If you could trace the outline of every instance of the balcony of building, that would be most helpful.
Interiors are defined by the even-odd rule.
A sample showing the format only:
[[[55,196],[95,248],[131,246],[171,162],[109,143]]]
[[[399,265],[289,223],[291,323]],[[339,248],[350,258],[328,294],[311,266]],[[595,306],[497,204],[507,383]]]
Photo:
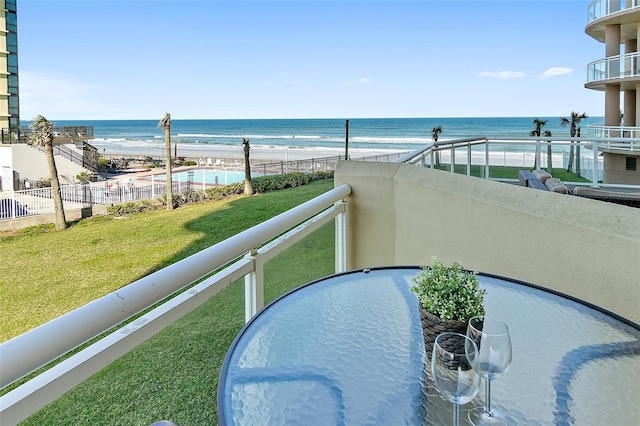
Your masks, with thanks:
[[[588,64],[587,69],[587,80],[585,87],[589,89],[604,91],[607,84],[612,84],[619,85],[621,90],[636,90],[637,83],[640,83],[640,52],[627,53],[629,54],[618,55],[595,61]]]
[[[126,324],[1,397],[0,406],[3,425],[17,423],[68,391],[231,285],[244,278],[246,320],[252,318],[264,304],[264,289],[270,285],[262,271],[266,264],[295,243],[313,236],[324,224],[335,226],[335,272],[393,265],[417,265],[436,255],[447,263],[460,259],[467,268],[538,284],[549,291],[570,295],[635,322],[640,321],[637,308],[640,236],[640,217],[633,208],[440,171],[413,164],[342,161],[338,163],[333,190],[296,208],[150,275],[62,317],[0,345],[1,384],[3,388],[91,339],[134,317],[135,321]],[[209,360],[217,366],[204,365],[198,376],[216,371],[220,360]],[[423,151],[405,159],[434,158]]]
[[[610,25],[621,25],[621,41],[637,39],[637,34],[636,25],[640,20],[640,0],[597,0],[588,5],[588,16],[587,25],[585,31],[588,35],[604,44],[605,40],[606,27]]]

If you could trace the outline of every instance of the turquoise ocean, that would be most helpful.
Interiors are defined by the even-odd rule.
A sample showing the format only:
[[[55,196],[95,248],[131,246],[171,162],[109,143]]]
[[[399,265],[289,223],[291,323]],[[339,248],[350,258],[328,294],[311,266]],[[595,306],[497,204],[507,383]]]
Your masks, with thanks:
[[[314,148],[343,149],[345,144],[346,119],[174,119],[171,123],[171,138],[173,143],[196,150],[206,151],[221,146],[239,146],[243,138],[249,139],[252,147],[292,148]],[[437,126],[442,126],[441,140],[483,136],[495,138],[512,138],[527,137],[534,128],[533,119],[539,118],[548,122],[542,129],[551,131],[554,137],[569,137],[569,128],[561,126],[561,117],[482,117],[484,118],[367,118],[349,119],[349,147],[376,150],[404,151],[417,149],[432,140],[431,129]],[[164,136],[161,128],[157,126],[159,120],[52,120],[55,126],[94,126],[94,139],[89,142],[101,151],[125,153],[159,153],[164,146]],[[590,117],[581,123],[586,135],[586,125],[603,123],[603,117]]]

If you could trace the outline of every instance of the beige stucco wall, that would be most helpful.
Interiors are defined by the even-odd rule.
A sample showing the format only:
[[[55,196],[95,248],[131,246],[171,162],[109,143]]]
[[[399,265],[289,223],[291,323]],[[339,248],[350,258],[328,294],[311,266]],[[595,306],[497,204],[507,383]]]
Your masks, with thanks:
[[[36,181],[49,178],[49,171],[47,159],[45,153],[27,144],[12,144],[13,167],[17,174],[17,178]],[[56,166],[61,184],[67,184],[71,182],[75,182],[75,177],[82,172],[88,172],[88,170],[76,163],[59,155],[54,155]],[[75,149],[72,144],[66,144],[71,149]],[[77,152],[82,155],[81,151]]]
[[[638,167],[640,167],[640,155],[636,155],[632,152],[623,154],[604,152],[604,164],[603,179],[604,183],[613,184],[625,184],[640,185],[640,168],[635,171],[626,171],[626,157],[632,155],[637,156]]]
[[[459,175],[403,164],[341,161],[336,169],[335,184],[348,183],[353,191],[348,198],[348,268],[429,263],[434,255],[446,263],[459,261],[467,268],[522,280],[562,292],[605,308],[640,324],[640,211],[634,208]]]

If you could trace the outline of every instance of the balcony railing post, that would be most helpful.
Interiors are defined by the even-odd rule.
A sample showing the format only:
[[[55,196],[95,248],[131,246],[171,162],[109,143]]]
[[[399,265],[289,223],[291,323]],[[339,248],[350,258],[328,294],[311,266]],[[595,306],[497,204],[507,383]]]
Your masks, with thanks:
[[[346,216],[347,204],[343,199],[334,204],[342,207],[342,212],[336,216],[335,223],[336,234],[335,237],[335,267],[336,273],[346,272],[347,268],[347,220]]]
[[[253,271],[245,276],[245,322],[248,322],[264,305],[264,275],[263,271],[264,265],[259,256],[257,250],[254,249],[244,257],[248,259],[252,259],[253,263]]]
[[[598,182],[598,177],[599,179],[598,172],[598,143],[594,141],[592,146],[593,150],[593,154],[592,175],[592,186],[595,188],[599,187]]]
[[[450,149],[450,158],[451,156],[450,163],[450,171],[451,173],[455,173],[455,147],[452,145]]]
[[[490,159],[489,150],[489,143],[490,142],[486,141],[485,146],[485,174],[484,178],[487,179],[489,179],[490,175],[489,174],[489,163]]]

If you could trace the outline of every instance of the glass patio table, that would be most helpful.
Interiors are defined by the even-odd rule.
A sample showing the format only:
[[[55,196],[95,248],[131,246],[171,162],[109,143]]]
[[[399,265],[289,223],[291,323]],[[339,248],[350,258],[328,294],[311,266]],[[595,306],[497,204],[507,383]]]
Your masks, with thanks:
[[[298,424],[311,425],[342,425],[451,424],[452,404],[440,397],[431,380],[430,360],[426,360],[417,299],[410,289],[418,267],[391,267],[360,270],[330,276],[299,287],[269,304],[245,325],[231,346],[221,372],[218,391],[218,417],[222,425]],[[510,328],[513,351],[512,365],[505,375],[491,384],[491,406],[503,414],[511,424],[597,424],[638,425],[640,419],[640,327],[636,324],[577,300],[522,282],[479,273],[480,286],[487,290],[485,298],[486,314],[504,320]],[[484,393],[482,388],[473,401],[461,407],[461,423],[467,422],[466,410],[483,403]]]

